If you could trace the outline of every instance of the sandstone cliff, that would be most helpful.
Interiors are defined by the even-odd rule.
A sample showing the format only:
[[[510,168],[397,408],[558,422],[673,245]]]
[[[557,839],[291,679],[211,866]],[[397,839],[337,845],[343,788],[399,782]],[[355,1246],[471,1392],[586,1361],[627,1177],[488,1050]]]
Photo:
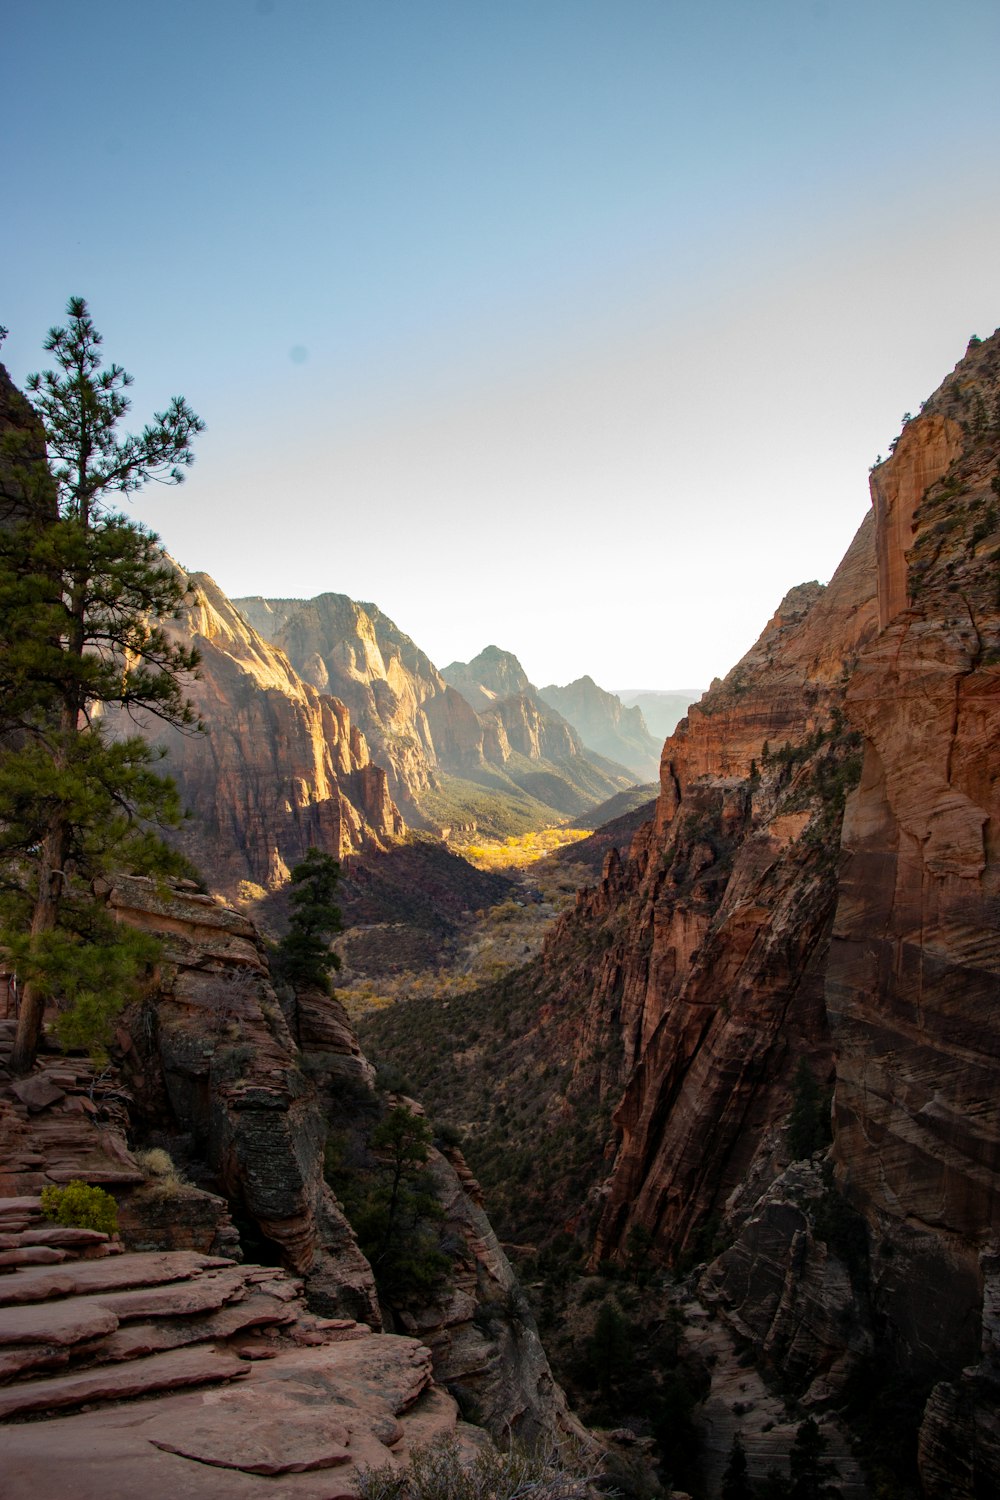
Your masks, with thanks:
[[[991,1495],[1000,1488],[997,1245],[1000,1216],[997,1001],[1000,995],[997,715],[1000,702],[1000,333],[971,349],[872,474],[872,508],[830,584],[792,588],[752,651],[694,706],[664,746],[655,814],[626,847],[608,852],[600,881],[557,926],[540,961],[476,1008],[512,1037],[493,1056],[494,1093],[513,1102],[535,1080],[541,1118],[519,1123],[507,1153],[555,1140],[560,1111],[603,1135],[606,1161],[590,1164],[591,1262],[628,1261],[638,1243],[680,1266],[711,1260],[700,1288],[762,1370],[808,1409],[843,1406],[873,1454],[896,1441],[930,1497]],[[522,1191],[506,1204],[515,1232],[583,1226],[577,1160],[544,1172],[547,1204]],[[822,1147],[823,1091],[833,1090],[832,1148],[800,1162],[788,1127],[805,1061],[817,1093],[814,1146]],[[459,1078],[482,1063],[461,1031],[447,1088],[469,1109]],[[601,1110],[614,1102],[613,1123],[601,1131]],[[469,1122],[490,1141],[484,1111]]]
[[[405,831],[403,820],[390,795],[385,771],[371,760],[367,743],[344,703],[301,680],[284,654],[251,629],[216,584],[205,574],[186,575],[190,599],[172,628],[201,652],[199,675],[187,691],[206,729],[202,735],[166,729],[155,721],[142,726],[152,739],[167,746],[166,768],[177,782],[190,817],[182,832],[182,843],[213,889],[233,893],[243,880],[268,890],[281,885],[312,844],[339,858],[367,847],[382,847]]]
[[[475,714],[407,635],[373,604],[360,604],[343,595],[328,593],[309,601],[246,598],[235,601],[236,607],[256,630],[283,650],[306,682],[321,692],[333,692],[346,704],[389,773],[392,794],[411,810],[434,780],[435,770],[444,765],[456,771],[473,767],[481,760],[481,734]]]
[[[257,1258],[279,1263],[302,1278],[309,1307],[323,1316],[354,1318],[379,1328],[384,1317],[431,1349],[435,1378],[497,1436],[513,1430],[529,1441],[547,1441],[576,1428],[552,1376],[526,1304],[481,1205],[481,1195],[460,1154],[452,1148],[432,1152],[429,1181],[441,1206],[441,1238],[449,1247],[450,1269],[443,1288],[390,1306],[376,1289],[375,1277],[326,1178],[326,1145],[334,1132],[351,1135],[360,1159],[369,1153],[372,1127],[396,1101],[374,1090],[374,1074],[338,1001],[315,990],[274,993],[260,941],[250,921],[207,897],[181,887],[159,892],[149,881],[120,879],[109,894],[112,907],[123,920],[154,932],[166,943],[162,972],[151,1002],[130,1014],[124,1042],[126,1068],[142,1133],[171,1140],[225,1197]]]
[[[425,1435],[455,1427],[455,1402],[499,1438],[514,1432],[533,1444],[581,1433],[554,1381],[522,1293],[482,1207],[481,1191],[454,1146],[432,1150],[423,1187],[439,1205],[434,1220],[448,1262],[447,1276],[433,1289],[415,1287],[388,1302],[328,1181],[330,1150],[349,1133],[359,1153],[345,1165],[350,1176],[372,1152],[372,1126],[398,1108],[419,1113],[419,1105],[376,1091],[373,1072],[338,1001],[318,991],[274,990],[260,939],[250,921],[186,883],[121,877],[103,894],[116,918],[157,935],[163,945],[163,958],[145,999],[122,1016],[115,1049],[120,1074],[95,1080],[89,1064],[43,1056],[32,1079],[4,1086],[4,1028],[0,1025],[0,1194],[7,1193],[29,1234],[11,1265],[66,1260],[63,1248],[31,1236],[39,1188],[76,1177],[108,1184],[120,1199],[122,1228],[135,1266],[119,1284],[140,1287],[150,1279],[172,1281],[225,1264],[205,1257],[246,1255],[272,1269],[233,1272],[215,1301],[183,1287],[170,1305],[145,1298],[142,1309],[155,1319],[200,1311],[211,1317],[185,1340],[158,1322],[148,1346],[95,1352],[98,1365],[204,1339],[219,1344],[215,1354],[200,1352],[188,1375],[160,1365],[140,1387],[118,1369],[77,1376],[72,1370],[93,1360],[93,1345],[72,1349],[69,1382],[57,1392],[35,1382],[35,1370],[57,1368],[61,1357],[30,1336],[0,1376],[29,1374],[32,1388],[0,1401],[0,1419],[241,1375],[244,1371],[221,1339],[260,1324],[298,1320],[297,1344],[313,1347],[362,1336],[384,1324],[415,1337],[365,1345],[364,1371],[335,1369],[341,1358],[318,1353],[315,1382],[309,1359],[287,1358],[288,1378],[331,1387],[333,1401],[352,1406],[370,1381],[390,1380],[399,1359],[421,1367],[406,1406],[435,1379],[435,1418]],[[136,1144],[166,1148],[185,1178],[148,1182]],[[224,1327],[211,1321],[219,1307],[265,1291],[277,1298],[278,1318],[224,1308]],[[135,1453],[123,1450],[112,1426],[108,1433],[110,1473],[128,1473]],[[245,1452],[253,1441],[243,1419],[232,1440]],[[159,1276],[157,1255],[182,1267]],[[301,1293],[310,1311],[286,1305]],[[92,1332],[114,1332],[114,1319]]]
[[[1000,1211],[995,1013],[998,986],[996,706],[1000,700],[997,582],[1000,335],[971,350],[872,476],[873,510],[830,586],[793,589],[749,656],[695,707],[664,748],[657,816],[597,891],[583,898],[577,922],[622,932],[593,972],[593,993],[616,1010],[625,1053],[620,1143],[594,1252],[618,1254],[637,1224],[674,1255],[695,1243],[699,1225],[726,1215],[739,1236],[713,1283],[763,1360],[815,1398],[838,1389],[874,1346],[910,1382],[941,1380],[928,1403],[921,1440],[922,1479],[928,1494],[981,1494],[998,1482],[993,1299],[989,1289]],[[851,1255],[827,1221],[794,1208],[780,1127],[790,1108],[788,1070],[797,1053],[809,1056],[817,1075],[835,1077],[833,1156],[843,1224],[859,1211],[863,1228]],[[864,746],[859,785],[839,817],[852,740]],[[961,1408],[962,1478],[946,1480]]]

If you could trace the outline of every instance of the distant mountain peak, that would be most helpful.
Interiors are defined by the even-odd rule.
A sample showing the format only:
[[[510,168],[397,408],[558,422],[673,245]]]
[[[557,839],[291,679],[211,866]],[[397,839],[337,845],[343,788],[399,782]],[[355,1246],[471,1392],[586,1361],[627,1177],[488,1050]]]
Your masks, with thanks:
[[[486,647],[468,663],[453,662],[442,670],[442,677],[466,698],[477,711],[497,701],[535,691],[520,662],[513,653],[492,644]]]

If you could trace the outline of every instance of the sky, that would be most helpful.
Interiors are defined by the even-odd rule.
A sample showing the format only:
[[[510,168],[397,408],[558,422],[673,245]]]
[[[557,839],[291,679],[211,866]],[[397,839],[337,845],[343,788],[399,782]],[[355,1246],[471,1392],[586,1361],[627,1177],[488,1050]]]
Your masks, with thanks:
[[[135,374],[133,427],[181,393],[208,424],[184,486],[143,492],[133,509],[187,569],[208,571],[230,596],[308,597],[329,590],[376,603],[441,667],[493,643],[515,652],[538,686],[589,675],[607,688],[702,687],[735,664],[794,583],[830,577],[868,507],[868,468],[966,350],[1000,323],[1000,9],[995,0],[713,0],[172,0],[33,0],[7,13],[0,66],[5,141],[0,319],[11,330],[2,355],[15,381],[47,364],[41,344],[71,295],[86,296],[109,356]]]

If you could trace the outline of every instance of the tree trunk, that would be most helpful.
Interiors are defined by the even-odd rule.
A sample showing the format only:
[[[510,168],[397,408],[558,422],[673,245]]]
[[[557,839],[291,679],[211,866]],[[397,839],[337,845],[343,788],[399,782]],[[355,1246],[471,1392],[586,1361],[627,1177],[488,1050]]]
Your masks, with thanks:
[[[39,887],[31,924],[32,947],[37,938],[55,928],[62,890],[64,853],[66,846],[66,830],[64,820],[59,816],[46,838],[43,846]],[[16,1035],[10,1061],[10,1071],[15,1078],[29,1073],[34,1065],[40,1038],[47,996],[35,981],[29,979],[23,986]]]

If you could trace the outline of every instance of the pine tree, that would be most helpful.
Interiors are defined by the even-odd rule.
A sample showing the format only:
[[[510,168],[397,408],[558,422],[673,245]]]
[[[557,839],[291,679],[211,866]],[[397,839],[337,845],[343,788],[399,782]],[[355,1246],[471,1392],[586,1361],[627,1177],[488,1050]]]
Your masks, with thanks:
[[[329,973],[340,967],[339,957],[329,949],[332,936],[341,930],[341,914],[333,899],[339,875],[339,864],[333,857],[311,846],[304,859],[290,872],[292,913],[288,932],[280,942],[275,957],[275,968],[279,976],[296,985],[314,985],[329,993]]]
[[[723,1476],[719,1500],[753,1500],[753,1491],[749,1480],[746,1454],[738,1432],[733,1438],[728,1463]]]
[[[790,1492],[791,1500],[834,1500],[841,1493],[830,1481],[837,1471],[835,1466],[824,1456],[829,1443],[814,1418],[810,1416],[798,1427],[789,1458],[791,1485]]]
[[[25,981],[11,1069],[25,1073],[34,1062],[46,1000],[71,1001],[81,1039],[99,1041],[111,1013],[127,999],[152,950],[148,941],[117,926],[94,898],[94,880],[123,869],[149,873],[177,867],[178,861],[152,829],[177,822],[181,813],[175,788],[152,769],[159,755],[139,735],[113,740],[103,726],[108,710],[145,711],[177,727],[196,723],[182,683],[197,665],[197,653],[170,640],[161,622],[177,613],[185,590],[150,531],[110,507],[151,480],[175,485],[193,458],[191,442],[204,425],[179,396],[137,436],[117,431],[130,405],[126,392],[133,379],[116,363],[102,369],[101,340],[83,298],[71,298],[67,326],[50,330],[45,346],[59,368],[29,377],[28,388],[48,453],[43,482],[29,452],[31,436],[23,431],[7,434],[4,467],[20,476],[21,505],[0,536],[0,935]]]

